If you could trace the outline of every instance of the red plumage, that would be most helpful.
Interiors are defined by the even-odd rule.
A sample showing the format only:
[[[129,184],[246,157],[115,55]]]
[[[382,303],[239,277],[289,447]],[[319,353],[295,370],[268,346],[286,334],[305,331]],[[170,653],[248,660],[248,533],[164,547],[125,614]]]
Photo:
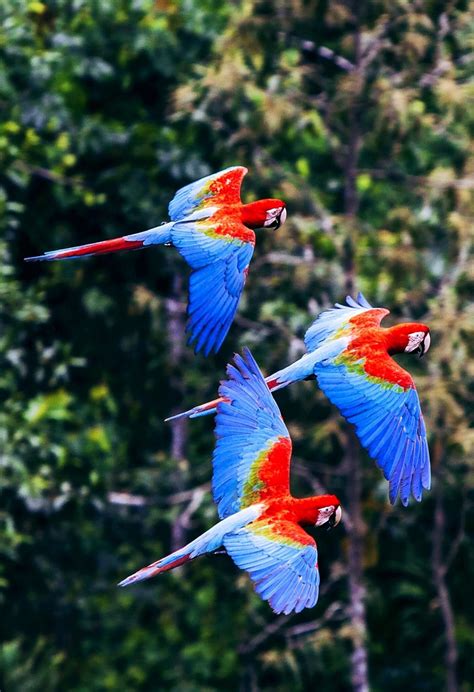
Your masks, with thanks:
[[[351,332],[351,340],[343,356],[355,361],[364,359],[364,369],[368,376],[379,378],[389,383],[398,385],[406,389],[415,387],[414,382],[410,374],[391,358],[390,354],[401,353],[405,351],[409,342],[409,335],[415,332],[421,332],[425,334],[429,333],[429,328],[421,323],[403,323],[390,328],[383,328],[379,326],[372,326],[375,320],[381,320],[389,311],[382,309],[368,311],[351,319],[350,323],[354,326]],[[373,316],[369,313],[379,313]]]

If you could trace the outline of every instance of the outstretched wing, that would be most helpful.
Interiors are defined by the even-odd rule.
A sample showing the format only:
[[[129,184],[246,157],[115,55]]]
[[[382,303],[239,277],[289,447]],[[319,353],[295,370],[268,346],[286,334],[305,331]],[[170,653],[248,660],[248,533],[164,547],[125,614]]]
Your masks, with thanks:
[[[234,363],[227,366],[228,380],[222,382],[218,394],[226,400],[218,402],[215,430],[217,441],[213,456],[213,475],[212,488],[219,515],[223,518],[265,498],[289,492],[289,473],[291,453],[291,440],[278,408],[253,357],[248,349],[244,349],[244,356],[235,355]]]
[[[267,521],[263,519],[255,521],[241,529],[224,537],[224,546],[238,567],[247,570],[255,585],[255,590],[263,599],[268,600],[275,613],[299,612],[307,607],[313,607],[318,600],[319,588],[318,554],[315,541],[298,525],[288,521]]]
[[[360,292],[355,300],[350,296],[346,297],[347,306],[336,303],[334,308],[325,311],[320,314],[306,332],[304,340],[307,351],[312,352],[328,338],[337,338],[341,336],[350,335],[350,331],[353,326],[364,327],[379,326],[382,319],[389,314],[389,310],[382,308],[373,308]]]
[[[237,212],[231,208],[224,207],[214,212],[209,218],[192,221],[177,222],[173,227],[171,233],[171,241],[193,270],[189,286],[188,330],[191,334],[189,343],[195,343],[195,352],[203,351],[206,356],[212,351],[218,351],[232,323],[246,280],[249,264],[254,251],[255,235],[252,230],[243,225]]]
[[[188,185],[177,191],[168,208],[170,219],[177,222],[188,216],[197,214],[201,218],[212,215],[217,207],[224,205],[235,205],[241,203],[240,191],[243,178],[248,171],[244,166],[234,166],[203,178]]]
[[[177,249],[193,270],[190,279],[187,330],[190,334],[189,344],[194,344],[196,353],[202,351],[206,356],[219,350],[232,324],[245,283],[249,264],[254,251],[255,237],[254,231],[242,224],[240,210],[241,203],[240,192],[242,180],[247,172],[245,167],[235,166],[203,178],[180,189],[169,204],[169,215],[174,224],[171,231],[171,244]]]
[[[425,426],[416,389],[410,374],[398,365],[385,351],[369,347],[350,351],[350,347],[333,359],[316,364],[314,371],[320,387],[346,418],[355,425],[357,434],[361,442],[382,471],[389,484],[390,501],[394,503],[399,493],[402,502],[406,507],[411,493],[418,502],[422,497],[422,490],[430,488],[430,462]]]
[[[210,263],[202,266],[196,261],[197,267],[192,271],[189,282],[189,298],[187,331],[190,332],[189,344],[195,343],[195,353],[203,351],[206,356],[212,351],[217,352],[222,344],[232,324],[245,283],[251,258],[253,254],[254,246],[249,243],[237,243],[230,244],[223,243],[221,255],[217,254],[218,247],[214,248],[214,260]],[[196,247],[192,262],[200,248]],[[220,245],[223,241],[215,241]]]

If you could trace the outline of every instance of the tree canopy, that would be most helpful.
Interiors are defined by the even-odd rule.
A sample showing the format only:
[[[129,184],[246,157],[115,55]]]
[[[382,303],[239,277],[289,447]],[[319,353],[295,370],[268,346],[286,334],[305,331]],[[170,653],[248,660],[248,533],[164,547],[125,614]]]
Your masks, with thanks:
[[[474,265],[472,261],[474,165],[473,149],[472,8],[466,0],[443,2],[282,0],[100,0],[5,0],[0,7],[0,360],[0,489],[0,593],[1,611],[0,688],[10,690],[306,690],[378,690],[471,690],[474,677],[474,602],[469,593],[474,573],[473,521]],[[301,495],[324,489],[341,497],[346,521],[329,535],[317,533],[322,587],[318,606],[297,616],[276,616],[254,593],[249,579],[224,554],[209,557],[127,591],[114,588],[120,579],[209,527],[217,516],[209,491],[214,426],[210,418],[171,425],[162,422],[170,413],[213,398],[232,353],[247,344],[267,375],[303,354],[302,334],[319,311],[361,289],[372,304],[392,310],[387,320],[424,320],[432,330],[432,349],[420,363],[400,358],[416,379],[428,430],[433,468],[433,487],[420,504],[389,506],[385,480],[353,439],[348,426],[311,381],[297,384],[275,395],[294,441],[293,491]],[[235,163],[250,168],[243,185],[243,201],[276,196],[288,203],[288,222],[276,232],[261,232],[237,318],[219,355],[197,358],[184,343],[187,268],[178,255],[164,248],[76,262],[25,265],[27,255],[147,229],[167,219],[167,204],[179,186]]]

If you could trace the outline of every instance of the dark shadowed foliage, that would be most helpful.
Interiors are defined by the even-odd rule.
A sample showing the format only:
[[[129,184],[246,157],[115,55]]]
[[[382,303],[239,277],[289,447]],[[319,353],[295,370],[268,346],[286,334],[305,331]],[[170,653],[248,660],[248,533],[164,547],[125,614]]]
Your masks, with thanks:
[[[199,690],[366,690],[471,691],[474,678],[474,628],[473,465],[474,329],[472,239],[474,164],[472,144],[472,15],[467,2],[251,0],[100,0],[3,1],[0,8],[0,256],[0,491],[1,689],[6,691]],[[318,606],[297,616],[276,617],[226,555],[210,556],[130,590],[116,590],[117,581],[210,526],[216,515],[209,491],[213,423],[209,417],[170,427],[164,417],[213,397],[232,352],[247,344],[267,375],[303,353],[302,336],[317,312],[359,289],[375,305],[392,309],[386,321],[423,320],[432,328],[432,348],[424,359],[399,358],[415,377],[427,423],[433,466],[433,487],[420,504],[389,506],[386,483],[313,381],[300,383],[275,395],[294,439],[293,492],[303,495],[326,490],[342,498],[345,521],[331,534],[317,533],[322,587]],[[26,266],[21,258],[52,249],[144,230],[167,219],[167,204],[177,187],[234,163],[250,168],[243,187],[244,201],[271,196],[286,200],[290,218],[276,233],[261,233],[238,316],[220,353],[212,358],[195,357],[184,343],[186,267],[178,255],[163,248],[74,262]]]

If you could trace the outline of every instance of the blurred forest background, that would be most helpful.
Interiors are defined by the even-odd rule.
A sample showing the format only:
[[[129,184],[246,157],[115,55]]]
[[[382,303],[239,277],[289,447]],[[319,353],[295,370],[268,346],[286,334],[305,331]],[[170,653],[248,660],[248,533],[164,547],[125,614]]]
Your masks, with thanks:
[[[472,230],[474,207],[473,99],[474,7],[465,0],[238,0],[4,0],[0,6],[0,256],[0,609],[0,687],[3,692],[135,690],[358,690],[472,690],[474,678],[474,527],[473,458],[474,334]],[[345,511],[343,523],[332,533],[318,532],[322,589],[318,606],[299,615],[277,617],[254,593],[249,579],[224,555],[208,557],[133,589],[117,590],[117,581],[209,527],[217,516],[209,492],[214,427],[211,417],[168,426],[165,415],[214,397],[226,363],[240,347],[248,344],[267,375],[303,354],[302,335],[318,312],[356,290],[393,313],[386,321],[420,319],[432,327],[432,349],[422,361],[400,357],[416,379],[429,432],[434,485],[420,504],[389,506],[387,483],[352,438],[347,425],[312,382],[298,383],[276,395],[294,441],[293,491],[300,496],[324,489],[339,494]],[[68,263],[26,266],[23,256],[147,229],[167,219],[167,204],[179,186],[236,163],[249,167],[242,198],[280,197],[288,203],[289,220],[278,232],[261,232],[239,314],[218,357],[195,357],[184,341],[187,268],[177,253],[164,248]]]

